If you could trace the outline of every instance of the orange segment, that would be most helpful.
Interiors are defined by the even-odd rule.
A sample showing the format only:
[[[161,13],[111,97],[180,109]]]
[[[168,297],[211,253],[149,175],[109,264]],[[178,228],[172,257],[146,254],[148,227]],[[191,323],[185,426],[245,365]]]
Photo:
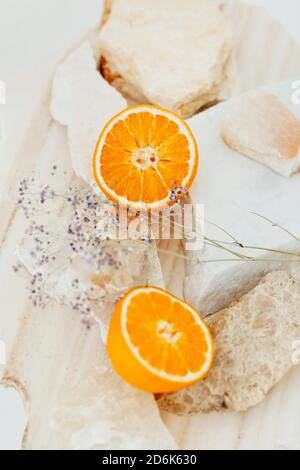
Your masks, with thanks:
[[[134,167],[131,163],[121,163],[117,164],[117,163],[113,165],[103,165],[102,170],[104,176],[105,176],[106,180],[110,182],[111,187],[116,188],[116,187],[120,188],[120,183],[125,179],[127,180],[134,171],[136,171]],[[126,172],[125,174],[129,176],[124,177],[124,170]]]
[[[101,191],[112,201],[132,207],[138,210],[150,210],[173,204],[185,194],[190,187],[196,174],[198,163],[198,151],[196,142],[190,129],[183,120],[171,112],[155,106],[145,105],[129,108],[120,113],[109,121],[101,133],[94,154],[94,177]]]
[[[150,204],[154,202],[158,198],[161,200],[168,197],[168,190],[164,183],[164,182],[158,173],[154,168],[148,168],[143,174],[143,184],[142,199],[146,204]]]
[[[131,153],[136,151],[137,147],[136,143],[133,136],[130,133],[124,121],[120,120],[121,121],[116,122],[111,130],[108,134],[105,140],[106,144],[111,146],[118,150],[125,150]]]
[[[152,128],[151,127],[150,145],[154,147],[158,148],[169,140],[173,138],[174,136],[178,136],[180,132],[179,127],[169,116],[165,116],[160,114],[154,116]],[[172,115],[172,116],[174,120],[174,115]]]
[[[179,163],[171,162],[171,163],[163,161],[157,165],[157,171],[161,178],[163,180],[167,187],[174,187],[175,183],[183,179],[188,170],[188,163],[183,162]],[[176,174],[176,181],[174,178],[174,174]]]
[[[175,160],[177,163],[183,161],[188,161],[190,156],[189,147],[189,143],[187,139],[184,135],[180,134],[176,134],[169,139],[165,142],[160,145],[158,149],[158,152],[160,159]]]
[[[119,178],[120,183],[115,186],[115,191],[117,191],[120,196],[126,199],[129,199],[134,202],[139,201],[142,191],[142,181],[140,177],[140,170],[134,168],[128,171],[128,175],[122,181],[122,174]]]
[[[102,167],[106,165],[107,165],[111,166],[115,164],[126,163],[131,163],[131,156],[130,152],[125,151],[121,149],[116,148],[106,144],[103,148],[102,153],[102,159],[101,163]]]
[[[134,113],[128,116],[125,120],[126,125],[134,139],[139,149],[140,148],[144,148],[150,146],[150,132],[152,125],[153,121],[153,117],[152,113],[146,112],[142,112],[138,113]]]
[[[114,368],[119,375],[128,383],[133,386],[152,393],[163,393],[175,391],[188,386],[204,378],[208,373],[212,363],[214,351],[213,341],[208,328],[199,314],[190,306],[164,290],[154,287],[138,287],[128,292],[117,305],[109,328],[107,349]]]

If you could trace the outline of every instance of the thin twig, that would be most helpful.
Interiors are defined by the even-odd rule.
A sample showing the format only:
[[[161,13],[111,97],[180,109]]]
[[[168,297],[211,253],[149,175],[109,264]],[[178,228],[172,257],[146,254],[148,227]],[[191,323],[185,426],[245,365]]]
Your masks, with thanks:
[[[297,241],[300,242],[300,239],[295,235],[291,232],[283,227],[279,224],[264,216],[255,212],[249,212],[252,214],[267,221],[268,222],[274,227],[280,228],[283,231],[289,235]]]
[[[208,219],[203,218],[202,220],[206,223],[213,226],[217,228],[227,235],[235,242],[235,244],[242,248],[243,248],[243,244],[236,239],[232,234],[217,224],[207,220]],[[196,219],[197,221],[197,218]]]

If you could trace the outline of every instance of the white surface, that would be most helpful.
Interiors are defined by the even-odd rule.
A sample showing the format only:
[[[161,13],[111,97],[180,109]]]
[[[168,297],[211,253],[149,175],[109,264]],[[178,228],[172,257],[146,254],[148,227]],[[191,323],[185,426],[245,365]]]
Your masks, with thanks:
[[[20,448],[20,444],[25,426],[26,426],[26,420],[24,414],[22,399],[17,391],[8,389],[1,387],[0,392],[0,450],[17,450]]]
[[[275,17],[279,18],[295,39],[300,40],[300,31],[299,27],[300,11],[300,4],[299,0],[246,0],[247,3],[263,7],[269,11]]]
[[[70,45],[89,29],[99,22],[102,9],[102,0],[0,0],[0,79],[5,80],[19,77],[26,73],[34,72],[34,67],[42,62],[49,60],[59,51]]]
[[[204,204],[206,221],[217,222],[218,227],[206,223],[205,232],[206,236],[214,240],[229,240],[219,228],[223,227],[246,246],[271,247],[278,250],[288,247],[291,251],[299,249],[299,243],[282,230],[274,230],[273,225],[252,214],[258,213],[278,222],[283,227],[287,227],[291,233],[300,233],[299,215],[300,208],[299,195],[300,174],[289,178],[283,177],[262,164],[261,157],[258,158],[259,164],[250,158],[240,155],[225,144],[221,137],[223,125],[227,117],[236,106],[233,101],[227,101],[193,117],[188,122],[199,146],[199,155],[204,155],[201,164],[201,170],[195,179],[189,193],[194,204]],[[273,262],[240,263],[226,262],[201,264],[191,263],[189,276],[185,282],[185,294],[187,301],[206,314],[214,313],[225,308],[255,286],[263,275],[273,270],[294,268],[296,267],[279,261]],[[269,86],[265,89],[277,96],[282,104],[300,121],[300,106],[291,103],[292,81],[288,80],[274,86]],[[205,259],[232,259],[232,255],[214,246],[205,245],[205,250],[200,256]],[[241,250],[243,255],[275,260],[277,257],[266,251],[258,251],[252,250]],[[254,107],[248,95],[237,98],[238,106]],[[199,253],[191,251],[190,255],[195,261],[199,258]],[[235,126],[230,122],[231,131],[237,132]],[[248,127],[246,139],[251,131]],[[257,143],[260,152],[262,147]],[[280,258],[290,258],[284,255]]]
[[[26,72],[30,73],[36,65],[51,58],[56,52],[69,45],[87,30],[98,22],[101,15],[103,0],[0,0],[0,79],[6,79],[16,78]],[[294,36],[300,40],[300,30],[299,26],[300,12],[300,5],[299,0],[248,0],[248,3],[264,6],[274,15],[280,18]]]
[[[99,21],[103,0],[0,0],[0,80],[7,80],[20,78],[23,74],[34,73],[35,67],[42,62],[47,62],[55,53],[71,44],[87,30]],[[24,425],[24,417],[22,412],[20,399],[17,393],[0,388],[0,450],[7,449],[15,449],[19,447],[20,438]],[[274,15],[280,18],[294,37],[300,41],[300,31],[299,27],[300,13],[300,5],[299,0],[249,0],[248,3],[264,6]]]

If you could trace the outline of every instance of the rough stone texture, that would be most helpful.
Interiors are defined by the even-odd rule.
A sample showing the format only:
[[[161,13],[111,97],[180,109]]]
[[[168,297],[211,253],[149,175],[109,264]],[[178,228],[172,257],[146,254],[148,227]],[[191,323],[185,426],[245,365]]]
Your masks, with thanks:
[[[243,412],[261,402],[272,388],[286,375],[293,365],[293,346],[300,337],[300,282],[283,270],[266,275],[258,286],[229,308],[209,317],[207,320],[215,340],[216,355],[213,367],[209,375],[206,379],[191,387],[175,393],[162,396],[159,400],[160,408],[182,415],[188,415],[205,413],[227,409],[232,411]]]
[[[113,116],[127,107],[126,100],[112,87],[103,79],[97,70],[97,59],[94,55],[91,41],[86,41],[69,55],[65,59],[56,70],[52,88],[51,112],[54,119],[61,124],[68,127],[68,140],[73,168],[76,175],[82,178],[93,187],[95,186],[92,171],[92,163],[95,145],[104,126]]]
[[[230,100],[192,118],[188,122],[199,144],[199,171],[190,190],[190,197],[194,205],[204,205],[204,227],[206,238],[224,243],[206,243],[202,252],[190,251],[187,266],[187,276],[185,284],[185,299],[205,315],[213,314],[225,308],[256,286],[263,276],[270,272],[278,270],[288,270],[295,265],[286,262],[296,258],[291,254],[300,250],[299,236],[300,230],[300,221],[299,217],[300,205],[299,193],[300,173],[287,178],[283,177],[265,166],[233,150],[226,145],[221,137],[223,122],[237,100]],[[291,102],[292,80],[265,87],[266,92],[274,94],[280,102],[300,121],[300,107]],[[243,256],[245,261],[237,256]],[[253,258],[260,260],[252,262]]]
[[[255,90],[241,96],[233,105],[225,119],[222,128],[222,138],[227,145],[234,150],[255,160],[256,161],[269,167],[281,175],[288,177],[300,170],[300,122],[278,97],[266,90]]]
[[[229,26],[217,2],[209,0],[190,0],[188,9],[185,0],[151,0],[115,0],[107,4],[105,11],[105,23],[100,35],[100,47],[102,58],[102,72],[106,79],[122,92],[126,96],[135,101],[149,102],[175,111],[184,117],[191,116],[202,107],[218,99],[231,70],[232,39]]]

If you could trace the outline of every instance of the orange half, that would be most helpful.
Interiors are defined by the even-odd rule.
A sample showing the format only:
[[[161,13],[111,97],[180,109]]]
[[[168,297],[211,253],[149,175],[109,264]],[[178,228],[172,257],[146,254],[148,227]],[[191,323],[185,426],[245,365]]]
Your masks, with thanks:
[[[129,107],[111,119],[106,125],[101,133],[95,149],[93,167],[95,180],[103,193],[112,201],[140,210],[150,210],[174,204],[177,200],[183,197],[190,187],[196,175],[198,164],[198,150],[196,141],[189,127],[180,117],[169,111],[155,106],[147,105],[142,105],[135,107]]]
[[[175,391],[193,384],[205,377],[209,371],[212,363],[214,352],[213,339],[207,326],[197,311],[187,304],[169,293],[156,287],[138,287],[128,292],[119,302],[114,313],[109,330],[107,347],[114,369],[126,382],[135,387],[153,393],[163,393]]]

